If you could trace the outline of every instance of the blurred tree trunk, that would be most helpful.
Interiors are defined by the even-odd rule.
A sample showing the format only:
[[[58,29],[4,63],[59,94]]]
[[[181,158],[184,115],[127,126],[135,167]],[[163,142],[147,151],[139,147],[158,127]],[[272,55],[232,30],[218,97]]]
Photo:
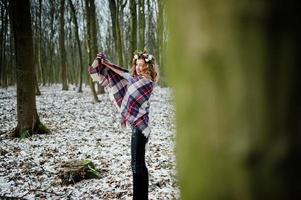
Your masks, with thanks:
[[[117,52],[118,58],[118,62],[121,60],[119,60],[120,58],[118,52],[118,41],[117,30],[116,25],[118,20],[116,19],[118,18],[117,15],[117,9],[115,0],[109,0],[109,6],[111,19],[112,25],[112,30],[114,45],[114,50],[116,54]],[[114,61],[117,58],[113,58]]]
[[[44,73],[44,69],[42,69],[46,66],[42,66],[41,54],[42,50],[42,0],[39,0],[39,4],[38,19],[38,46],[37,50],[38,58],[38,66],[40,74],[40,77],[44,86],[46,85],[45,80]],[[37,86],[38,88],[38,85]]]
[[[42,0],[39,0],[39,4],[37,16],[38,17],[37,22],[38,20],[37,24],[38,24],[36,29],[38,29],[37,33],[38,35],[37,40],[37,46],[34,57],[38,56],[37,57],[38,62],[37,63],[35,62],[38,66],[38,70],[35,70],[34,76],[35,92],[36,95],[41,95],[41,93],[39,87],[38,78],[38,74],[39,74],[42,81],[43,85],[45,85],[45,83],[42,66],[41,63],[41,54],[42,46],[41,48],[42,34],[42,26],[41,28],[42,20]],[[36,59],[33,60],[36,61]],[[36,66],[35,69],[37,69]]]
[[[139,34],[139,45],[138,45],[140,50],[143,50],[145,46],[145,0],[138,0],[138,8],[139,18],[138,16],[139,22],[139,30],[138,28]]]
[[[1,2],[1,36],[0,41],[1,45],[1,49],[0,76],[0,86],[6,88],[10,85],[12,84],[13,76],[10,64],[11,62],[10,55],[12,55],[12,52],[8,50],[12,49],[12,45],[13,39],[12,34],[10,30],[11,29],[11,25],[9,22],[9,15],[8,11],[9,1],[5,0]]]
[[[49,49],[48,48],[49,54],[49,64],[48,69],[49,67],[49,73],[47,77],[48,77],[48,83],[54,83],[55,81],[55,68],[53,64],[54,52],[55,44],[53,40],[54,39],[55,29],[55,14],[56,10],[55,6],[55,2],[51,0],[49,0],[50,8],[50,28],[49,45],[48,43]]]
[[[96,17],[95,4],[94,0],[90,0],[90,13],[91,19],[90,17],[91,22],[90,26],[91,32],[91,48],[92,56],[95,57],[98,52],[97,36],[96,23],[97,22]]]
[[[79,31],[77,20],[75,8],[72,2],[72,0],[68,0],[69,2],[71,13],[72,19],[74,23],[75,27],[74,29],[75,37],[77,44],[79,56],[80,62],[80,67],[78,77],[79,86],[78,87],[78,92],[82,93],[82,84],[83,66],[82,55],[80,39],[79,38],[78,29]]]
[[[196,200],[203,199],[210,200],[217,199],[274,199],[301,199],[300,181],[301,137],[301,89],[300,46],[300,34],[298,28],[300,11],[295,0],[284,1],[261,0],[249,1],[214,1],[210,0],[196,1],[175,0],[169,2],[170,37],[168,62],[170,81],[175,87],[175,92],[177,116],[177,157],[182,199]]]
[[[65,45],[65,41],[64,20],[65,4],[65,0],[60,0],[60,24],[59,41],[60,50],[61,60],[61,72],[62,86],[62,90],[68,90],[67,75],[67,65],[66,54]]]
[[[159,22],[159,16],[158,17],[159,8],[157,8],[159,3],[158,1],[147,0],[147,7],[148,13],[147,11],[146,17],[147,21],[146,26],[147,31],[146,32],[146,49],[154,55],[159,65],[159,69],[161,70],[162,66],[160,62],[160,58],[158,54],[159,45],[164,45],[158,43],[158,39],[159,25],[160,22],[164,24],[160,25],[162,26],[166,26],[163,22],[163,20]],[[163,77],[161,72],[159,81],[161,82]],[[159,30],[163,30],[165,28],[163,28]],[[163,44],[166,45],[166,44],[167,43]]]
[[[13,26],[11,22],[8,24],[10,25],[9,46],[9,52],[6,52],[9,54],[5,54],[9,57],[9,60],[6,61],[7,65],[6,72],[7,74],[6,79],[7,85],[12,85],[16,83],[16,61],[15,63],[16,56],[14,51],[15,49],[15,45],[14,47],[15,41],[13,33]]]
[[[157,39],[158,57],[158,61],[160,72],[160,84],[162,85],[166,85],[165,80],[164,70],[165,64],[165,59],[166,55],[165,48],[166,44],[165,39],[165,21],[167,21],[163,18],[165,18],[165,1],[159,0],[158,3],[158,19],[157,28]]]
[[[154,34],[152,29],[152,25],[153,13],[152,11],[153,9],[151,5],[151,0],[148,0],[146,1],[148,13],[147,14],[148,18],[147,23],[147,28],[148,28],[146,36],[147,35],[146,43],[147,45],[146,44],[147,49],[155,55],[154,49],[152,47],[152,41],[151,39],[153,34]],[[157,57],[156,57],[157,59],[159,58]]]
[[[4,6],[4,2],[1,1],[0,6],[0,18],[1,22],[0,33],[0,65],[0,85],[2,88],[3,84],[3,79],[4,71],[3,73],[4,64],[4,60],[5,56],[3,55],[4,53],[4,49],[3,51],[5,44],[4,40],[5,36],[5,31],[7,26],[5,21]]]
[[[7,44],[6,46],[8,27],[8,13],[7,11],[8,1],[4,1],[0,3],[1,9],[1,14],[0,12],[1,18],[1,29],[0,40],[1,44],[0,53],[0,86],[6,88],[7,86],[7,72],[6,74],[8,62],[7,61],[6,55],[8,55],[9,54],[5,51]]]
[[[94,0],[90,0],[91,12],[91,27],[92,41],[91,45],[92,55],[95,56],[98,52],[98,45],[97,40],[98,42],[97,33],[97,25],[96,11],[95,4]],[[97,81],[97,94],[101,94],[104,93],[104,87],[102,87]]]
[[[130,5],[131,25],[131,31],[130,46],[131,56],[137,48],[137,5],[136,0],[129,0]]]
[[[117,34],[121,35],[119,37],[120,44],[122,48],[122,61],[123,65],[127,65],[127,57],[126,59],[127,52],[125,51],[126,47],[126,42],[128,41],[123,39],[126,38],[126,37],[124,33],[125,25],[124,20],[125,16],[124,14],[124,10],[127,4],[127,1],[129,0],[117,0],[118,9],[119,27],[119,33]]]
[[[108,32],[106,40],[106,46],[108,49],[107,51],[109,56],[114,55],[114,42],[112,34],[113,34],[112,31],[111,32],[109,26],[107,32]]]
[[[117,20],[115,24],[116,31],[117,37],[117,44],[118,48],[117,50],[118,54],[118,58],[120,66],[124,66],[124,60],[123,62],[124,57],[123,52],[123,47],[122,32],[122,28],[120,24],[120,18],[119,11],[119,7],[123,6],[118,4],[119,5],[115,7],[116,11],[115,16],[116,14],[116,20]],[[117,5],[117,4],[115,1],[116,5]]]
[[[136,0],[129,0],[130,2],[131,21],[131,38],[130,45],[131,55],[133,55],[133,54],[137,48],[137,5]],[[131,63],[129,64],[132,64],[132,60],[130,60]]]
[[[96,41],[92,41],[92,31],[91,24],[93,24],[91,19],[92,17],[91,13],[93,12],[91,4],[91,1],[93,1],[93,5],[95,0],[85,0],[86,15],[87,29],[87,47],[88,59],[88,63],[94,62],[91,60],[95,58],[93,57],[96,57],[96,53],[93,54],[92,44],[94,42],[98,42]],[[89,76],[89,83],[93,98],[94,103],[95,102],[99,102],[99,100],[95,90],[94,83],[93,83],[91,78]],[[95,5],[94,7],[94,14],[95,12]],[[94,49],[96,47],[94,46],[93,46]],[[95,14],[94,15],[95,17]]]
[[[34,75],[34,80],[35,90],[35,94],[39,96],[40,94],[41,96],[41,91],[40,91],[38,82],[36,72],[35,70]]]
[[[27,137],[35,133],[43,133],[47,132],[45,128],[41,123],[38,116],[36,107],[35,88],[34,81],[35,75],[34,71],[33,50],[33,44],[31,24],[30,8],[30,4],[29,0],[17,1],[19,0],[11,0],[9,6],[10,14],[10,18],[12,25],[14,37],[15,45],[16,64],[17,90],[17,119],[18,123],[12,136],[23,137]]]
[[[123,66],[123,47],[121,37],[121,32],[120,28],[118,8],[117,7],[116,0],[109,0],[109,5],[111,16],[112,26],[113,36],[115,43],[115,49],[117,50],[118,58],[119,65]]]

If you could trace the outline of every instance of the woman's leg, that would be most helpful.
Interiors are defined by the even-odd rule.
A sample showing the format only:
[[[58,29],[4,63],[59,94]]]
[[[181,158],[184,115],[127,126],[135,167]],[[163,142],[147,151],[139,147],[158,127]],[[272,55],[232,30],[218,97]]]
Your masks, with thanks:
[[[131,163],[133,175],[133,200],[147,200],[148,198],[148,172],[147,168],[145,164],[145,145],[147,141],[147,139],[139,130],[135,129],[134,128],[132,132],[131,145],[131,157],[132,155]]]

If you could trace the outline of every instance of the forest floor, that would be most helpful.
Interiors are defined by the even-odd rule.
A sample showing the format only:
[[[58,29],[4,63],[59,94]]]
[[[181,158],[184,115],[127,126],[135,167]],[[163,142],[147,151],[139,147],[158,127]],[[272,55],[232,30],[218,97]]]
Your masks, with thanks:
[[[27,139],[8,138],[6,132],[16,127],[16,90],[14,86],[7,89],[0,89],[0,198],[4,196],[25,199],[132,199],[132,173],[130,165],[130,148],[131,130],[120,127],[118,114],[107,94],[99,95],[100,103],[92,103],[89,87],[85,87],[83,93],[77,93],[75,86],[70,86],[69,91],[61,91],[61,85],[41,86],[42,95],[37,97],[37,108],[41,121],[51,130],[51,134],[43,135],[34,135]],[[166,88],[157,87],[151,99],[150,119],[152,130],[151,137],[147,147],[146,160],[149,173],[149,199],[153,200],[162,199],[180,199],[180,192],[176,177],[175,142],[175,136],[174,103],[171,90]],[[88,159],[92,160],[101,173],[101,178],[84,180],[67,186],[61,185],[58,174],[62,161]]]

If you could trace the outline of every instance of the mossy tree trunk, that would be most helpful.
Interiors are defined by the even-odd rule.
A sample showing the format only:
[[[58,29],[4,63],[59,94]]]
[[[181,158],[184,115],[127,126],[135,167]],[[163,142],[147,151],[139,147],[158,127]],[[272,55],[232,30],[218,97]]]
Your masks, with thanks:
[[[20,1],[16,0],[11,0],[9,6],[10,16],[14,37],[15,44],[16,66],[17,94],[17,119],[18,123],[12,136],[21,137],[27,137],[35,133],[44,133],[49,132],[47,128],[42,125],[37,114],[35,92],[35,86],[34,82],[35,76],[34,72],[33,49],[33,44],[31,24],[30,8],[30,4],[29,0]]]
[[[168,63],[170,81],[175,87],[177,131],[177,157],[182,198],[191,200],[202,199],[210,200],[217,199],[275,199],[301,199],[300,191],[301,125],[301,80],[300,55],[300,34],[297,30],[299,14],[297,7],[297,1],[289,0],[284,2],[271,0],[239,1],[193,0],[188,3],[184,0],[169,1],[170,36]]]

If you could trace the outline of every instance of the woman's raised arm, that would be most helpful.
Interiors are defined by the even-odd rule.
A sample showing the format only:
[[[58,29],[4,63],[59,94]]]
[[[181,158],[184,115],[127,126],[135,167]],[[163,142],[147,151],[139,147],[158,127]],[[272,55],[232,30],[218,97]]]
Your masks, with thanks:
[[[118,68],[116,68],[114,64],[109,62],[109,61],[102,59],[101,58],[101,63],[109,68],[113,71],[121,76],[123,76],[126,72]]]
[[[105,66],[117,74],[123,77],[128,80],[129,80],[130,76],[130,75],[128,70],[118,66],[117,65],[110,62],[110,61],[106,59],[106,55],[102,52],[97,54],[97,59],[101,61],[101,64]]]

